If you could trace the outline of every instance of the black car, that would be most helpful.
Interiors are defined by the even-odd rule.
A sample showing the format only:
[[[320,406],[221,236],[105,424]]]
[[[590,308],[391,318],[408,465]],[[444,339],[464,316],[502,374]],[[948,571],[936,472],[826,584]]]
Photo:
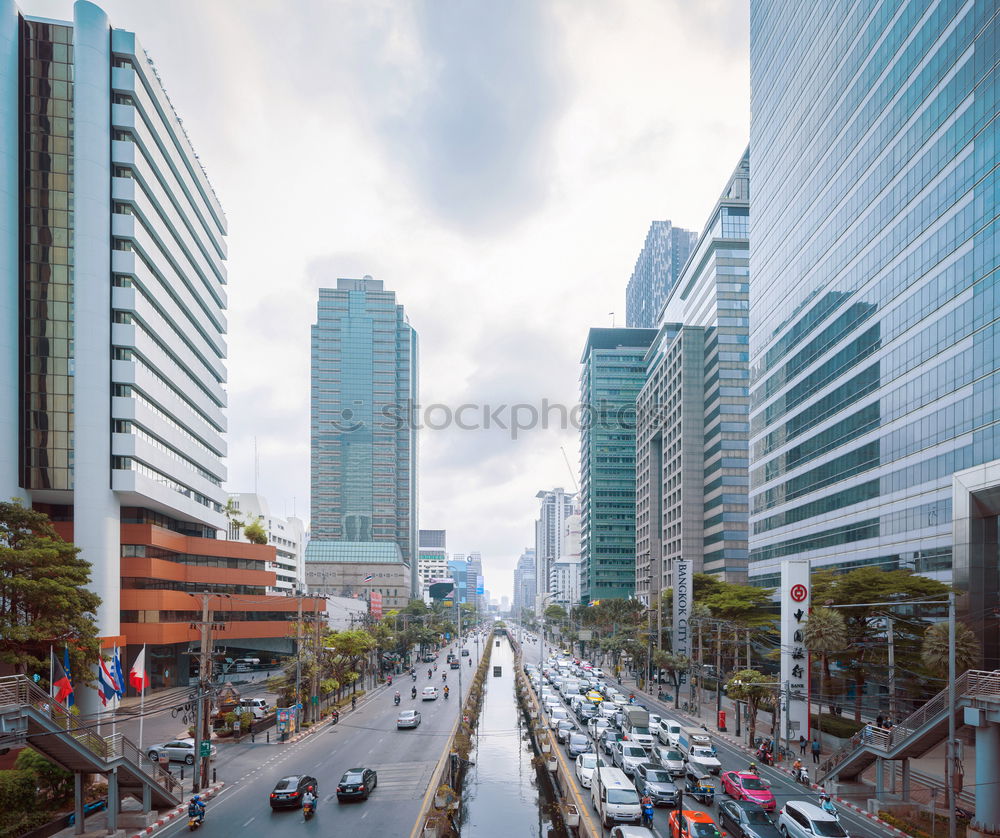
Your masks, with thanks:
[[[723,800],[719,806],[719,817],[720,825],[724,828],[728,827],[729,834],[738,838],[779,838],[780,834],[770,817],[759,804],[746,800]]]
[[[344,773],[337,786],[336,790],[338,801],[357,799],[367,800],[371,792],[377,785],[377,773],[371,769],[359,767],[350,769]]]
[[[460,664],[459,660],[455,659],[453,659],[450,663],[450,668],[453,669],[458,669],[460,668]]]
[[[462,649],[461,654],[463,656],[470,656],[470,650],[466,649]]]
[[[677,802],[678,790],[669,772],[661,766],[650,762],[645,762],[637,765],[634,770],[633,779],[637,790],[641,795],[645,794],[650,797],[654,805],[675,806]]]
[[[302,804],[302,797],[307,788],[311,787],[318,798],[318,784],[316,778],[306,775],[292,775],[279,780],[270,795],[269,801],[272,809],[287,808],[299,808]]]

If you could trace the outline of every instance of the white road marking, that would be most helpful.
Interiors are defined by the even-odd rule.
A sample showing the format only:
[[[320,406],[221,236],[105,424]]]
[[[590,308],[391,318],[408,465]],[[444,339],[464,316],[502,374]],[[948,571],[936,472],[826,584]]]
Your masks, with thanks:
[[[241,827],[245,827],[255,820],[255,817],[251,817],[250,819],[245,822]]]

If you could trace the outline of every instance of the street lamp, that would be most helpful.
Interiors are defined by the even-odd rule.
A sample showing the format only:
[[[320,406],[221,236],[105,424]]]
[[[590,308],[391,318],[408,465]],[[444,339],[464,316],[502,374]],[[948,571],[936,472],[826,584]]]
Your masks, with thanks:
[[[543,661],[545,640],[544,636],[545,626],[544,607],[546,601],[556,596],[562,595],[563,592],[552,592],[542,597],[539,610],[540,622],[540,632],[539,661],[539,667],[541,670]]]

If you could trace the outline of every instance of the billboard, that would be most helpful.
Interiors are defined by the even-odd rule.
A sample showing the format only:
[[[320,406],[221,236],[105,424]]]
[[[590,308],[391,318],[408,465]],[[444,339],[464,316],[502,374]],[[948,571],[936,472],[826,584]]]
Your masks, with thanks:
[[[480,575],[477,575],[476,580],[476,595],[484,595],[485,590],[484,585],[484,576]]]
[[[376,591],[372,591],[370,594],[370,610],[371,614],[374,619],[381,619],[383,615],[383,601],[382,594]]]
[[[455,585],[454,580],[450,578],[435,578],[430,580],[428,591],[432,599],[439,600],[446,598],[454,591]]]

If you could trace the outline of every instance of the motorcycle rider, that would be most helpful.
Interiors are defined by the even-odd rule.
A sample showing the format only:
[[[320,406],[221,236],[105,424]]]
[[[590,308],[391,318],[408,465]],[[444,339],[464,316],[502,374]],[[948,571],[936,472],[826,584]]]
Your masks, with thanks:
[[[446,684],[443,690],[445,699],[448,699],[450,692],[449,688]]]
[[[835,816],[839,816],[836,807],[833,803],[829,793],[824,790],[820,794],[821,808],[825,811]]]
[[[189,801],[188,812],[189,818],[198,818],[199,824],[204,821],[205,813],[205,804],[201,799],[200,795],[196,795]]]
[[[748,767],[748,773],[754,774],[755,776],[759,776],[759,771],[755,762],[751,762]]]
[[[647,827],[651,827],[653,823],[654,811],[654,806],[652,800],[648,794],[644,794],[641,799],[640,803],[641,807],[642,824]]]
[[[415,700],[417,693],[417,689],[414,685],[411,689],[411,698]]]
[[[311,807],[312,811],[315,811],[317,799],[313,786],[309,786],[303,796],[303,808],[307,809]]]
[[[398,689],[395,693],[394,698],[394,703],[399,706],[401,698],[400,693]]]
[[[443,672],[442,673],[442,682],[446,682],[447,678],[447,673]]]

